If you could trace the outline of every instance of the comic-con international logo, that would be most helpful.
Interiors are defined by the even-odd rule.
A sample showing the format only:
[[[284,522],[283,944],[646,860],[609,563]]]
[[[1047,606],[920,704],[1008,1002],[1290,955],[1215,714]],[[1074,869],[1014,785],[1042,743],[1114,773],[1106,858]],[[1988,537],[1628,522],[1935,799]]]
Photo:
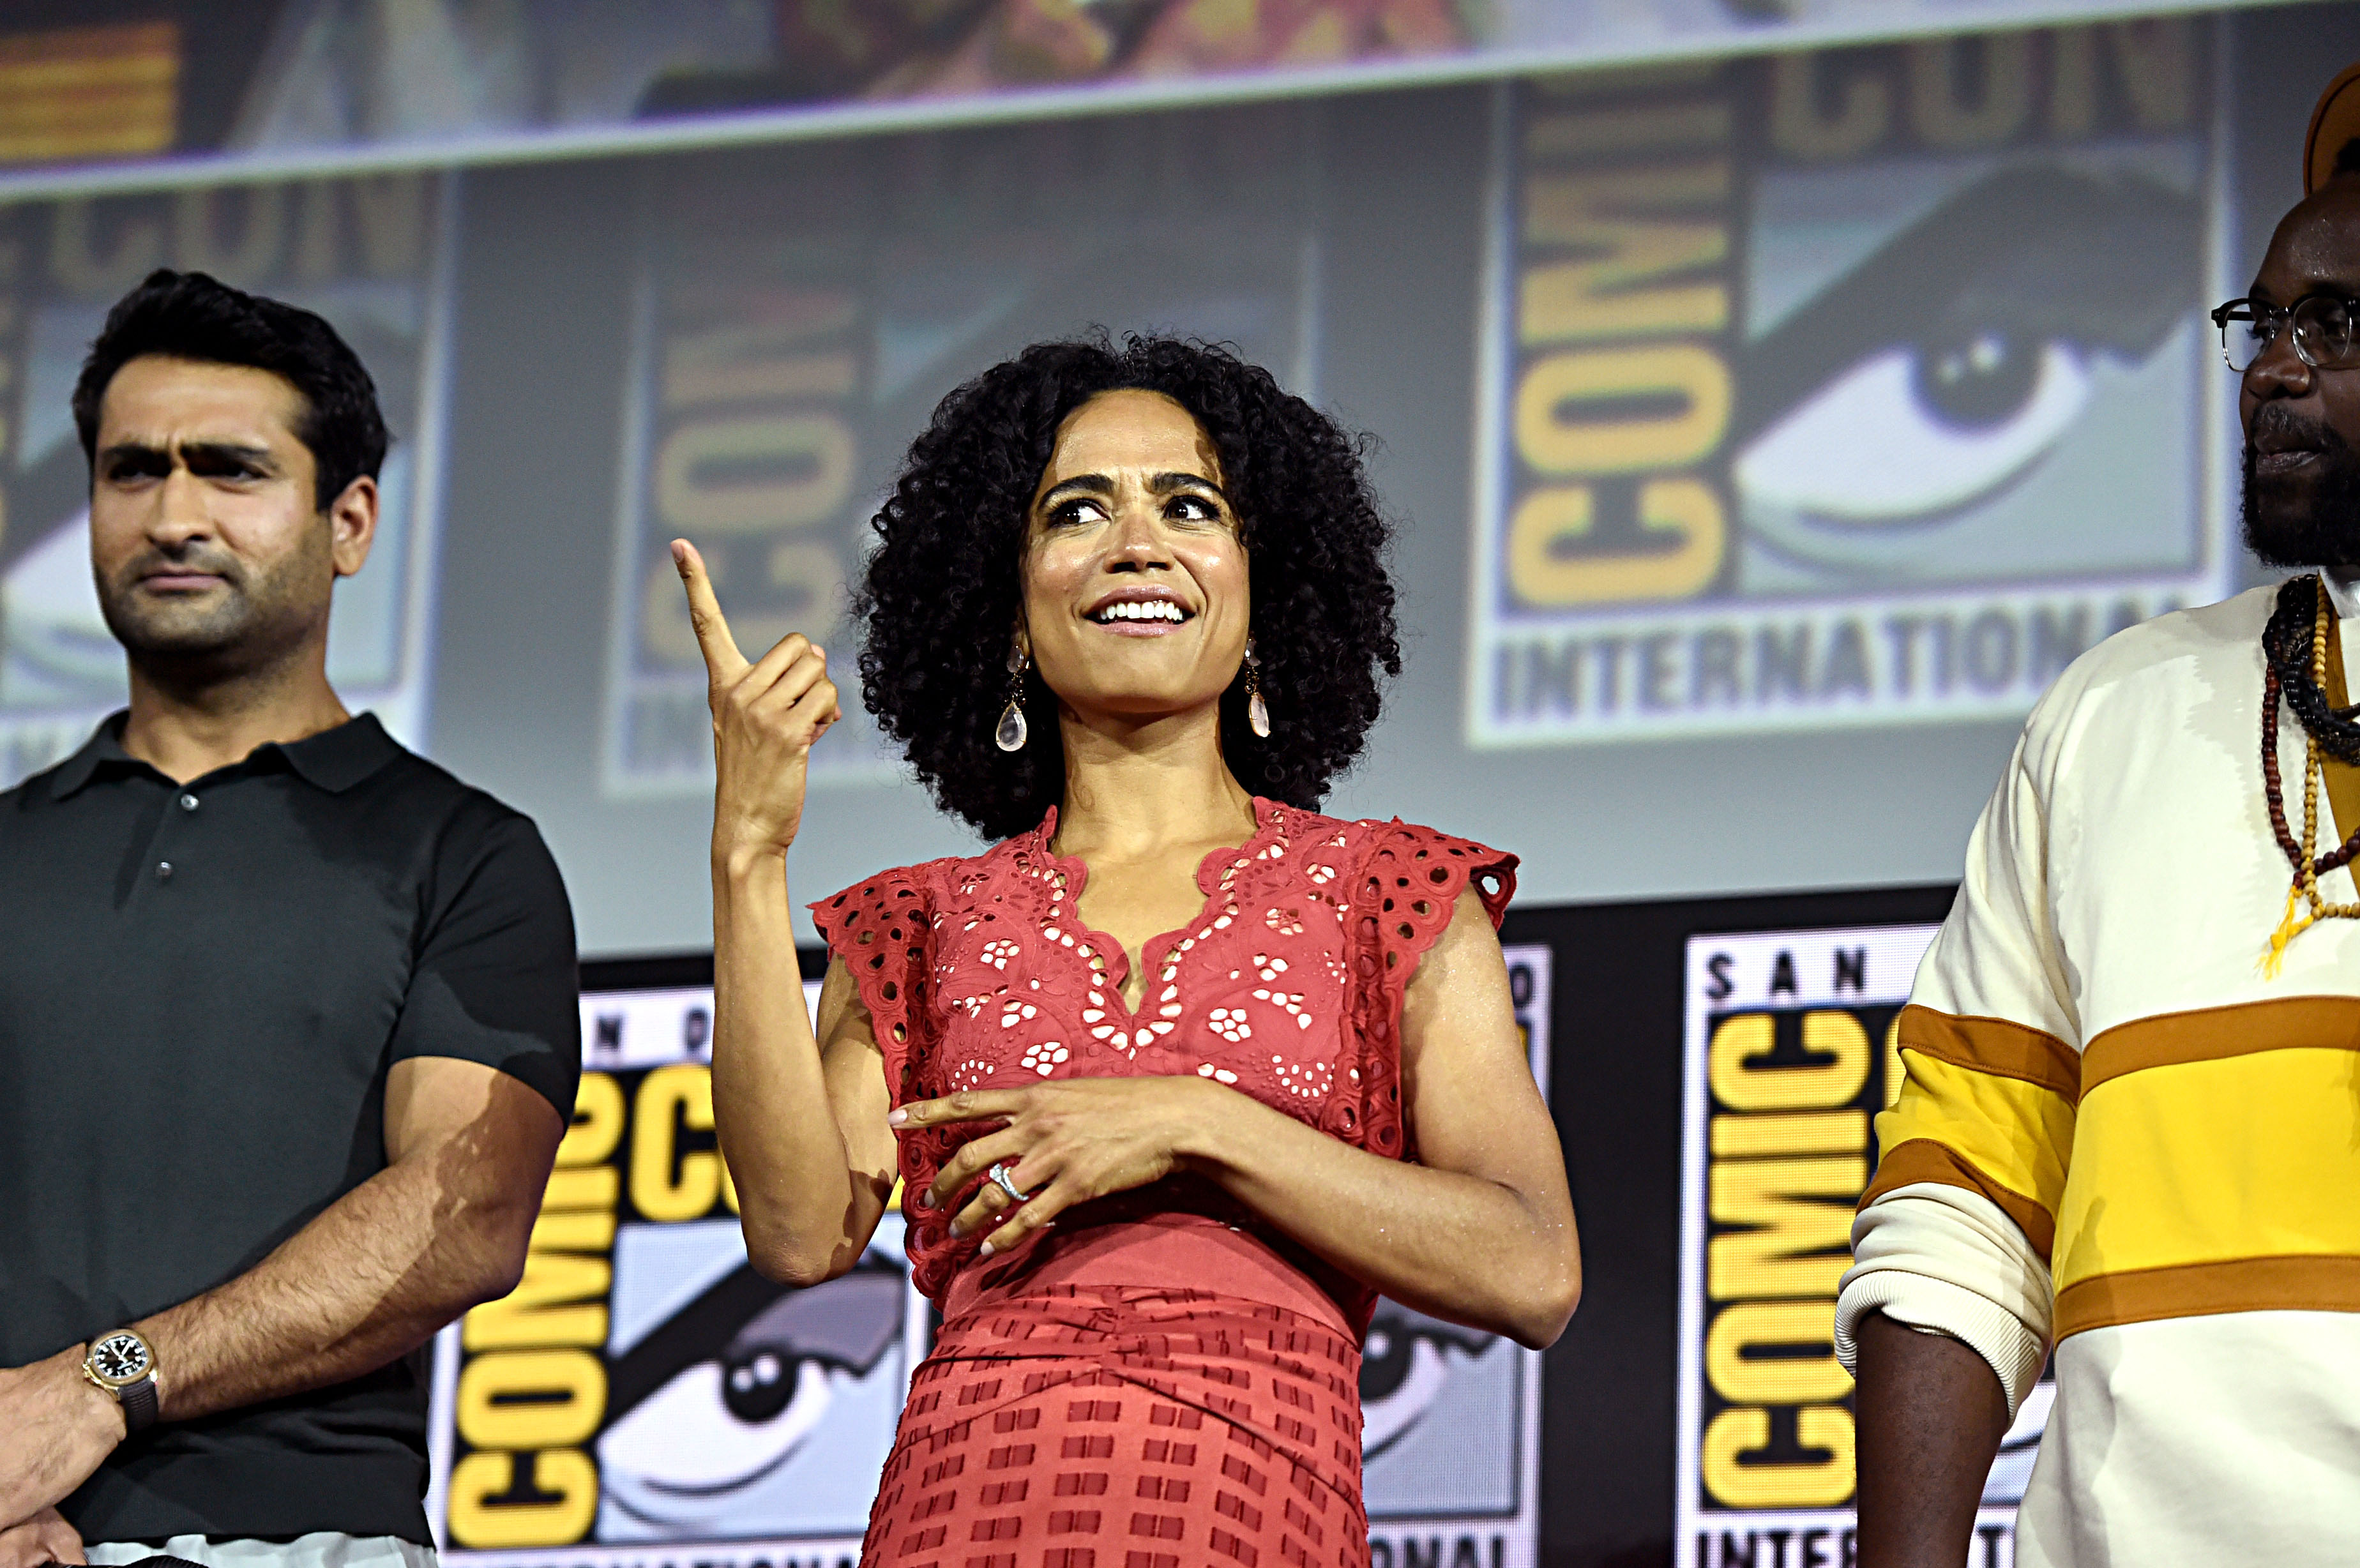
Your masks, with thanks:
[[[855,1556],[913,1369],[934,1326],[931,1307],[910,1285],[899,1216],[890,1213],[856,1269],[825,1285],[795,1290],[762,1280],[748,1264],[731,1184],[712,1134],[709,990],[592,993],[583,1000],[586,1073],[516,1292],[474,1311],[437,1340],[432,1429],[435,1487],[429,1510],[453,1568],[498,1563],[639,1568],[677,1547],[715,1568],[839,1563]],[[1535,1557],[1538,1356],[1497,1335],[1464,1329],[1384,1301],[1370,1330],[1362,1372],[1366,1490],[1378,1568],[1530,1568]],[[1546,1073],[1549,953],[1544,947],[1508,949],[1513,992],[1538,1074]]]
[[[1892,926],[1697,936],[1688,944],[1677,1556],[1685,1568],[1833,1568],[1855,1561],[1853,1382],[1833,1354],[1833,1315],[1855,1206],[1876,1165],[1872,1117],[1897,1094],[1902,1073],[1895,1027],[1932,926]],[[2015,1521],[2054,1392],[2046,1380],[2025,1401],[1986,1482],[1976,1522],[1975,1568],[2011,1568]]]
[[[859,138],[652,159],[634,189],[634,308],[621,438],[601,742],[601,788],[610,798],[699,797],[712,789],[705,674],[667,550],[675,536],[696,539],[742,642],[765,646],[793,631],[836,647],[848,589],[874,539],[868,522],[905,447],[944,392],[1023,343],[1069,335],[1079,322],[1142,319],[1227,342],[1303,384],[1310,365],[1291,350],[1308,343],[1318,139],[1309,108],[1240,104],[1207,119],[1154,115],[1042,122],[943,137]],[[844,724],[812,761],[816,779],[888,779],[901,769],[848,688]]]
[[[2201,313],[2219,289],[2208,245],[2217,143],[2208,24],[2181,16],[1525,82],[1508,98],[1500,123],[1470,685],[1470,735],[1484,745],[2020,713],[2067,662],[2114,629],[2225,586],[2220,389]]]

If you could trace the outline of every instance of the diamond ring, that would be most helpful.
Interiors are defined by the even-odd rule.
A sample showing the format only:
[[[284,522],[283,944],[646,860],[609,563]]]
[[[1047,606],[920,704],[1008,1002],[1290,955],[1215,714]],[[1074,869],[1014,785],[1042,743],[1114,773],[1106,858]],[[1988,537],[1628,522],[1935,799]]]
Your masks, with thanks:
[[[996,1162],[989,1168],[987,1175],[1015,1203],[1022,1203],[1030,1196],[1018,1185],[1004,1164]]]

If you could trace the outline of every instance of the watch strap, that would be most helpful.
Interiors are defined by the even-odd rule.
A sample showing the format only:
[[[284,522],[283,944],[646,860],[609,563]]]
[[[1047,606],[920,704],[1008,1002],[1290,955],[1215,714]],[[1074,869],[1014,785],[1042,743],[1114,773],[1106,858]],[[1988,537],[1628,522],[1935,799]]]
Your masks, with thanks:
[[[156,1379],[152,1373],[117,1390],[117,1397],[125,1417],[126,1436],[135,1435],[156,1423],[158,1417],[159,1402]]]

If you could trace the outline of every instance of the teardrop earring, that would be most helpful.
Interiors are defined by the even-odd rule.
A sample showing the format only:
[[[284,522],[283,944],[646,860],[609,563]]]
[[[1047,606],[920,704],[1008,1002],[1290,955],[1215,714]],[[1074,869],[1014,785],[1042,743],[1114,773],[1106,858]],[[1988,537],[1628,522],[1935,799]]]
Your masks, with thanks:
[[[1023,750],[1029,737],[1029,731],[1022,703],[1024,676],[1030,659],[1021,648],[1011,647],[1008,659],[1008,668],[1011,675],[1009,698],[995,732],[995,744],[1004,754]]]
[[[1249,637],[1244,660],[1248,697],[1247,716],[1250,728],[1258,738],[1268,739],[1273,732],[1266,704],[1261,690],[1259,660]]]

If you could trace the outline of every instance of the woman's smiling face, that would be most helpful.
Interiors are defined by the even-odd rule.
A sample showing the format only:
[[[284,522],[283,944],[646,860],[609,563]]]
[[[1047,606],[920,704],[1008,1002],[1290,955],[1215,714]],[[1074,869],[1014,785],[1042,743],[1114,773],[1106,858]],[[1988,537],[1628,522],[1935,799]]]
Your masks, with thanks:
[[[1093,397],[1065,419],[1030,507],[1022,572],[1025,626],[1032,655],[1046,685],[1080,715],[1146,720],[1218,702],[1241,664],[1250,621],[1249,572],[1238,518],[1224,491],[1218,453],[1194,417],[1175,400],[1154,391],[1118,390]]]

